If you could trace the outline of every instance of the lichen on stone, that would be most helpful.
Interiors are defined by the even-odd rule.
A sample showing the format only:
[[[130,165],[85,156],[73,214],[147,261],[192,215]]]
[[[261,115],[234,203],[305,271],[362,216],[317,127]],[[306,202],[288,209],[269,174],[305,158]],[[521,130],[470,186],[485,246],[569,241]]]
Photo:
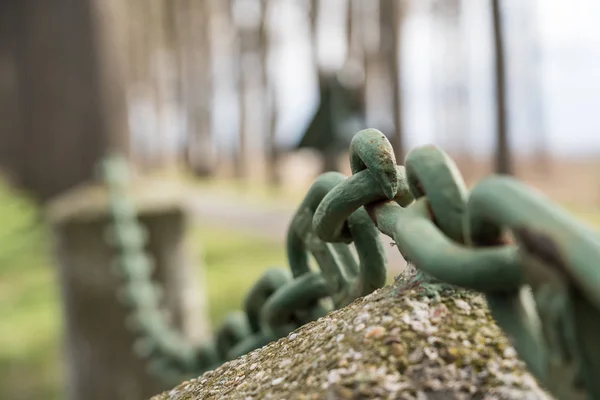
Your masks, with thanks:
[[[232,399],[470,399],[550,399],[528,372],[503,333],[494,322],[481,295],[434,281],[417,273],[402,276],[392,284],[300,328],[288,336],[230,362],[197,378],[182,383],[173,389],[156,396],[152,400]]]

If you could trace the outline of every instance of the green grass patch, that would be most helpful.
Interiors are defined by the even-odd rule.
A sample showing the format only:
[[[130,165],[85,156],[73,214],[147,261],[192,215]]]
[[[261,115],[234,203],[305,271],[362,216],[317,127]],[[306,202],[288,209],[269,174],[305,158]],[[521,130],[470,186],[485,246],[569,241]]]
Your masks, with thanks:
[[[204,258],[209,302],[210,321],[213,327],[217,327],[227,313],[242,308],[244,298],[249,289],[265,270],[271,267],[287,268],[285,253],[284,247],[264,239],[238,233],[233,234],[230,230],[207,226],[195,230],[193,240],[200,245],[195,247],[195,258],[199,263]]]
[[[0,399],[23,400],[35,399],[56,400],[64,398],[64,369],[62,364],[60,290],[56,280],[51,254],[49,233],[42,222],[35,206],[0,183],[0,278],[0,371]],[[257,278],[270,266],[283,264],[285,260],[284,247],[251,236],[210,226],[203,225],[191,228],[195,265],[205,265],[211,322],[216,326],[228,312],[241,308],[244,295]]]
[[[17,195],[0,182],[0,256],[0,333],[0,399],[58,399],[63,398],[59,340],[60,328],[59,295],[50,260],[48,233],[41,221],[37,208],[24,197]]]

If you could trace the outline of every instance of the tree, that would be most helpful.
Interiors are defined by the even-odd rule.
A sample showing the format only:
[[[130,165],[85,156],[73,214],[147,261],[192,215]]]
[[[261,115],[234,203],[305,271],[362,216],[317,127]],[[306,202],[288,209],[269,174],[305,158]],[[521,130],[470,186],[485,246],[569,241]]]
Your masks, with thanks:
[[[213,9],[209,0],[183,0],[180,4],[177,16],[177,32],[179,37],[180,93],[186,121],[186,145],[184,157],[187,164],[197,176],[205,177],[213,174],[215,166],[215,158],[213,150],[213,140],[211,132],[211,96],[213,92],[211,82],[212,57],[210,19],[213,15]]]
[[[331,79],[322,69],[319,54],[319,34],[320,4],[320,0],[310,0],[309,16],[312,56],[313,65],[316,71],[320,104],[311,124],[315,128],[315,135],[322,137],[327,137],[326,142],[334,141],[335,133],[329,120],[331,119],[329,108],[331,102],[327,93],[331,85],[330,83]],[[339,153],[337,149],[333,149],[325,143],[325,144],[314,147],[319,149],[323,158],[323,164],[322,171],[324,172],[340,170],[337,160]],[[309,126],[300,144],[300,148],[311,131],[311,126]],[[328,110],[324,112],[323,108]],[[327,122],[321,121],[326,119]],[[321,110],[321,115],[318,114]]]
[[[123,3],[61,0],[50,2],[24,2],[15,0],[0,2],[2,38],[0,50],[10,73],[10,85],[3,85],[2,107],[16,112],[0,124],[0,162],[19,185],[41,202],[45,202],[63,191],[94,178],[96,164],[110,146],[117,147],[123,152],[128,152],[128,133],[126,100],[124,90],[124,62],[125,48],[120,40],[124,35],[123,26],[116,21],[109,30],[103,27],[110,15],[124,15]]]
[[[399,37],[401,25],[401,14],[402,12],[400,0],[380,0],[380,36],[381,56],[387,63],[387,75],[391,89],[391,100],[394,123],[394,132],[392,140],[397,161],[403,162],[405,154],[402,122],[403,124],[400,79],[400,59],[401,55],[400,46],[401,42]]]
[[[310,0],[309,17],[310,26],[311,44],[313,63],[314,67],[317,72],[318,82],[321,87],[323,78],[322,74],[319,57],[319,48],[318,27],[320,15],[319,11],[320,7],[320,0]]]
[[[507,110],[505,64],[505,52],[503,40],[502,18],[499,0],[492,0],[493,36],[493,44],[495,58],[494,62],[496,101],[496,147],[495,168],[496,172],[504,174],[513,174],[513,169],[510,147],[507,129]]]
[[[339,170],[338,157],[348,148],[353,134],[362,129],[366,128],[364,114],[364,94],[361,86],[355,86],[335,75],[328,75],[322,74],[319,91],[320,97],[317,109],[295,148],[310,148],[315,149],[321,153],[324,159],[323,172]]]
[[[472,159],[469,148],[468,99],[469,94],[467,79],[469,75],[469,61],[465,52],[464,27],[465,8],[470,6],[463,0],[446,0],[432,3],[431,11],[434,19],[433,23],[436,46],[435,57],[433,64],[435,83],[435,100],[436,140],[450,152],[456,152],[459,157],[459,165],[464,162],[468,165],[472,165]]]
[[[347,0],[346,19],[347,62],[358,62],[364,59],[363,39],[364,35],[364,25],[362,3],[357,0]]]
[[[235,14],[235,7],[239,5],[239,0],[229,0],[228,15],[228,21],[232,29],[235,33],[234,43],[231,55],[231,60],[235,69],[235,77],[239,115],[238,130],[238,147],[235,159],[235,168],[234,170],[236,178],[241,179],[248,177],[248,163],[249,153],[248,149],[249,123],[249,117],[247,100],[249,89],[248,53],[252,43],[255,39],[252,31],[242,24],[240,26],[239,13]]]
[[[272,185],[278,186],[281,183],[277,166],[280,154],[276,136],[277,120],[276,93],[269,66],[269,56],[272,45],[272,34],[270,31],[268,21],[269,13],[272,6],[272,1],[268,0],[261,0],[261,13],[259,31],[259,39],[260,67],[261,73],[260,80],[261,94],[263,98],[262,112],[263,120],[262,126],[266,131],[267,138],[266,139],[267,144],[266,148],[267,170],[269,181]]]
[[[340,71],[334,72],[322,66],[319,57],[319,24],[320,2],[316,0],[311,0],[309,17],[313,62],[317,77],[319,96],[319,103],[311,121],[302,136],[296,148],[313,148],[320,152],[323,158],[322,172],[335,171],[340,169],[338,158],[349,144],[353,134],[359,130],[365,128],[365,88],[364,81],[355,67],[360,56],[359,52],[362,45],[360,38],[353,22],[354,7],[360,5],[347,2],[346,17],[348,52],[346,62]]]

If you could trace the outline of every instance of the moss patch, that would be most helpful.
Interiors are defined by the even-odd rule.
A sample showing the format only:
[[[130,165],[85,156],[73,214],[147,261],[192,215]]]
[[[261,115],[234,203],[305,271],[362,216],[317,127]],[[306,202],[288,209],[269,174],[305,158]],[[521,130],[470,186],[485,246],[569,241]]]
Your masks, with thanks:
[[[401,279],[382,289],[299,329],[288,336],[192,380],[184,382],[169,392],[156,396],[152,400],[231,399],[269,398],[286,399],[320,399],[324,398],[349,399],[372,398],[414,399],[471,399],[475,398],[530,399],[545,399],[549,398],[538,386],[493,320],[482,297],[474,293],[433,282],[420,282],[409,284]]]

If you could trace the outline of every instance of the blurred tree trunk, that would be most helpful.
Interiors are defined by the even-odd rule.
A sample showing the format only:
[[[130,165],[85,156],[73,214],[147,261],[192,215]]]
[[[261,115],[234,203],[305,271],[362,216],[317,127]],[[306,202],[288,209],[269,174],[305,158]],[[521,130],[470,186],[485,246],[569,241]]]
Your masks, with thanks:
[[[533,128],[536,134],[536,148],[535,159],[538,170],[542,175],[548,175],[551,171],[551,162],[549,152],[549,146],[546,126],[545,126],[542,64],[542,49],[539,17],[539,12],[538,8],[544,6],[536,3],[530,3],[526,8],[527,23],[525,29],[529,38],[528,42],[529,46],[528,53],[529,57],[528,61],[529,71],[528,76],[531,77],[531,84],[532,88],[531,93],[532,99],[532,120],[535,121]]]
[[[152,127],[152,135],[147,137],[152,151],[149,155],[149,166],[153,169],[158,167],[164,163],[165,152],[167,147],[165,141],[164,132],[162,128],[164,111],[164,95],[162,81],[162,55],[163,43],[161,17],[161,0],[147,1],[143,6],[146,10],[146,33],[148,37],[148,47],[149,79],[148,83],[151,93],[151,108],[154,115],[155,121]]]
[[[318,48],[317,29],[319,14],[319,0],[310,0],[309,11],[309,15],[311,42],[311,46],[313,61],[317,70],[319,65],[318,58]]]
[[[361,0],[347,0],[346,28],[347,42],[347,60],[358,63],[362,63],[363,73],[366,73],[365,62],[366,62],[365,29],[365,7]],[[376,29],[377,25],[369,29]]]
[[[318,78],[320,88],[324,83],[324,77],[320,62],[319,53],[319,39],[318,35],[319,31],[318,25],[320,16],[319,18],[320,0],[310,0],[310,7],[309,12],[311,43],[312,55],[314,67]]]
[[[399,163],[403,162],[405,154],[403,135],[403,126],[400,80],[400,51],[399,47],[400,43],[399,36],[402,18],[401,20],[402,7],[401,0],[380,0],[380,42],[381,56],[387,63],[387,71],[390,87],[391,85],[391,99],[394,124],[394,134],[391,141],[394,147],[396,158]]]
[[[129,101],[133,111],[133,119],[134,125],[132,126],[133,140],[135,144],[136,164],[143,169],[151,167],[154,162],[153,157],[155,151],[158,133],[158,118],[156,106],[156,87],[154,80],[152,61],[152,57],[155,39],[152,33],[154,32],[151,8],[147,0],[129,0],[132,6],[133,19],[138,23],[131,25],[136,35],[132,40],[134,62],[138,67],[135,79],[130,85],[129,96]]]
[[[435,140],[447,150],[456,160],[461,169],[471,170],[474,160],[470,151],[471,145],[469,123],[468,87],[469,65],[465,49],[464,28],[465,8],[470,6],[463,0],[447,0],[436,4],[432,7],[433,21],[432,25],[435,44],[435,58],[432,65],[435,95]]]
[[[148,14],[145,0],[128,0],[126,3],[128,7],[128,68],[128,78],[127,97],[130,110],[130,122],[132,146],[131,156],[137,166],[143,168],[146,163],[149,151],[148,144],[148,136],[150,136],[146,124],[148,124],[147,113],[151,98],[149,61]]]
[[[363,65],[365,77],[365,100],[367,124],[386,131],[385,128],[376,126],[374,117],[380,106],[381,101],[379,98],[377,87],[381,78],[379,56],[380,21],[379,14],[379,2],[371,2],[367,3],[360,1],[358,3],[360,7],[361,34],[360,36],[363,55]]]
[[[171,165],[176,162],[179,153],[177,137],[181,135],[179,91],[179,74],[177,54],[177,40],[174,10],[179,6],[179,2],[160,0],[147,1],[141,0],[127,0],[126,4],[130,15],[127,22],[130,36],[128,56],[131,64],[128,75],[131,81],[128,90],[128,101],[131,109],[130,116],[136,160],[142,168],[158,168]]]
[[[346,59],[351,59],[356,56],[356,53],[358,49],[356,46],[356,26],[354,14],[354,11],[357,5],[354,0],[347,0],[346,11],[346,35],[347,55]]]
[[[497,125],[496,132],[496,148],[495,169],[497,173],[508,174],[513,174],[513,168],[507,129],[507,112],[506,89],[505,67],[503,38],[502,27],[502,19],[499,0],[492,0],[493,34],[495,61],[495,76],[496,98],[496,121]]]
[[[25,18],[21,17],[23,5],[16,0],[12,2],[4,1],[0,2],[0,166],[14,175],[15,180],[20,180],[22,184],[25,177],[17,175],[25,175],[22,155],[23,151],[25,133],[22,126],[20,103],[21,99],[20,90],[21,90],[20,79],[25,71],[19,69],[22,64],[19,59],[20,55],[27,50],[21,47],[24,40],[22,32],[26,28],[20,24]]]
[[[180,74],[182,78],[180,82],[181,102],[185,110],[186,126],[187,127],[185,157],[187,163],[197,176],[204,177],[210,176],[214,173],[215,161],[211,129],[212,116],[210,103],[212,92],[210,76],[211,68],[210,18],[213,14],[210,2],[206,0],[185,0],[181,2],[177,20],[179,29]]]
[[[247,104],[246,100],[248,95],[247,69],[245,64],[247,59],[245,49],[248,38],[245,36],[245,32],[237,24],[234,17],[235,0],[229,0],[229,5],[228,9],[229,13],[228,19],[235,34],[234,43],[231,56],[235,71],[235,79],[237,87],[237,97],[239,114],[238,133],[238,147],[235,159],[235,167],[234,174],[237,179],[244,179],[248,178],[248,144],[249,118]]]
[[[150,56],[152,75],[152,81],[155,93],[154,99],[155,105],[155,111],[157,118],[156,133],[153,139],[156,145],[154,166],[161,168],[170,166],[175,162],[176,154],[177,119],[174,119],[177,110],[176,101],[176,67],[174,53],[174,27],[169,25],[169,16],[173,1],[167,0],[155,0],[147,3],[151,16],[151,24],[152,50]]]
[[[310,24],[310,35],[313,63],[317,76],[319,88],[319,94],[322,99],[326,84],[330,85],[322,68],[319,55],[319,30],[320,8],[320,0],[310,0],[309,18]],[[335,148],[331,147],[320,151],[323,158],[322,172],[339,171],[340,167],[338,161],[339,152]]]
[[[269,28],[268,18],[272,1],[268,0],[261,0],[261,17],[259,29],[259,43],[261,78],[261,83],[263,102],[263,119],[262,126],[267,132],[266,162],[269,183],[275,186],[279,186],[281,182],[278,170],[278,163],[280,156],[276,137],[277,121],[277,116],[276,93],[271,71],[269,67],[269,56],[272,46],[272,33]]]
[[[180,2],[171,0],[162,0],[162,16],[161,20],[163,28],[164,43],[163,60],[163,82],[165,97],[166,114],[164,118],[163,129],[170,144],[169,151],[167,155],[167,166],[175,165],[179,162],[183,161],[181,158],[182,148],[186,147],[183,143],[183,122],[184,116],[182,98],[182,86],[181,63],[180,53],[181,47],[179,43],[180,38],[178,33],[177,8]],[[202,0],[195,3],[202,5]]]
[[[107,21],[114,16],[118,17],[124,14],[124,3],[107,1],[85,1],[61,0],[50,2],[30,2],[14,0],[0,2],[2,38],[0,53],[2,57],[2,68],[9,72],[6,83],[2,87],[4,103],[19,114],[0,122],[0,162],[12,175],[17,183],[32,194],[37,200],[44,202],[63,191],[93,178],[96,164],[109,147],[109,143],[127,153],[128,145],[127,111],[124,89],[124,48],[120,41],[124,36],[124,27],[119,19],[111,21],[110,29]]]

